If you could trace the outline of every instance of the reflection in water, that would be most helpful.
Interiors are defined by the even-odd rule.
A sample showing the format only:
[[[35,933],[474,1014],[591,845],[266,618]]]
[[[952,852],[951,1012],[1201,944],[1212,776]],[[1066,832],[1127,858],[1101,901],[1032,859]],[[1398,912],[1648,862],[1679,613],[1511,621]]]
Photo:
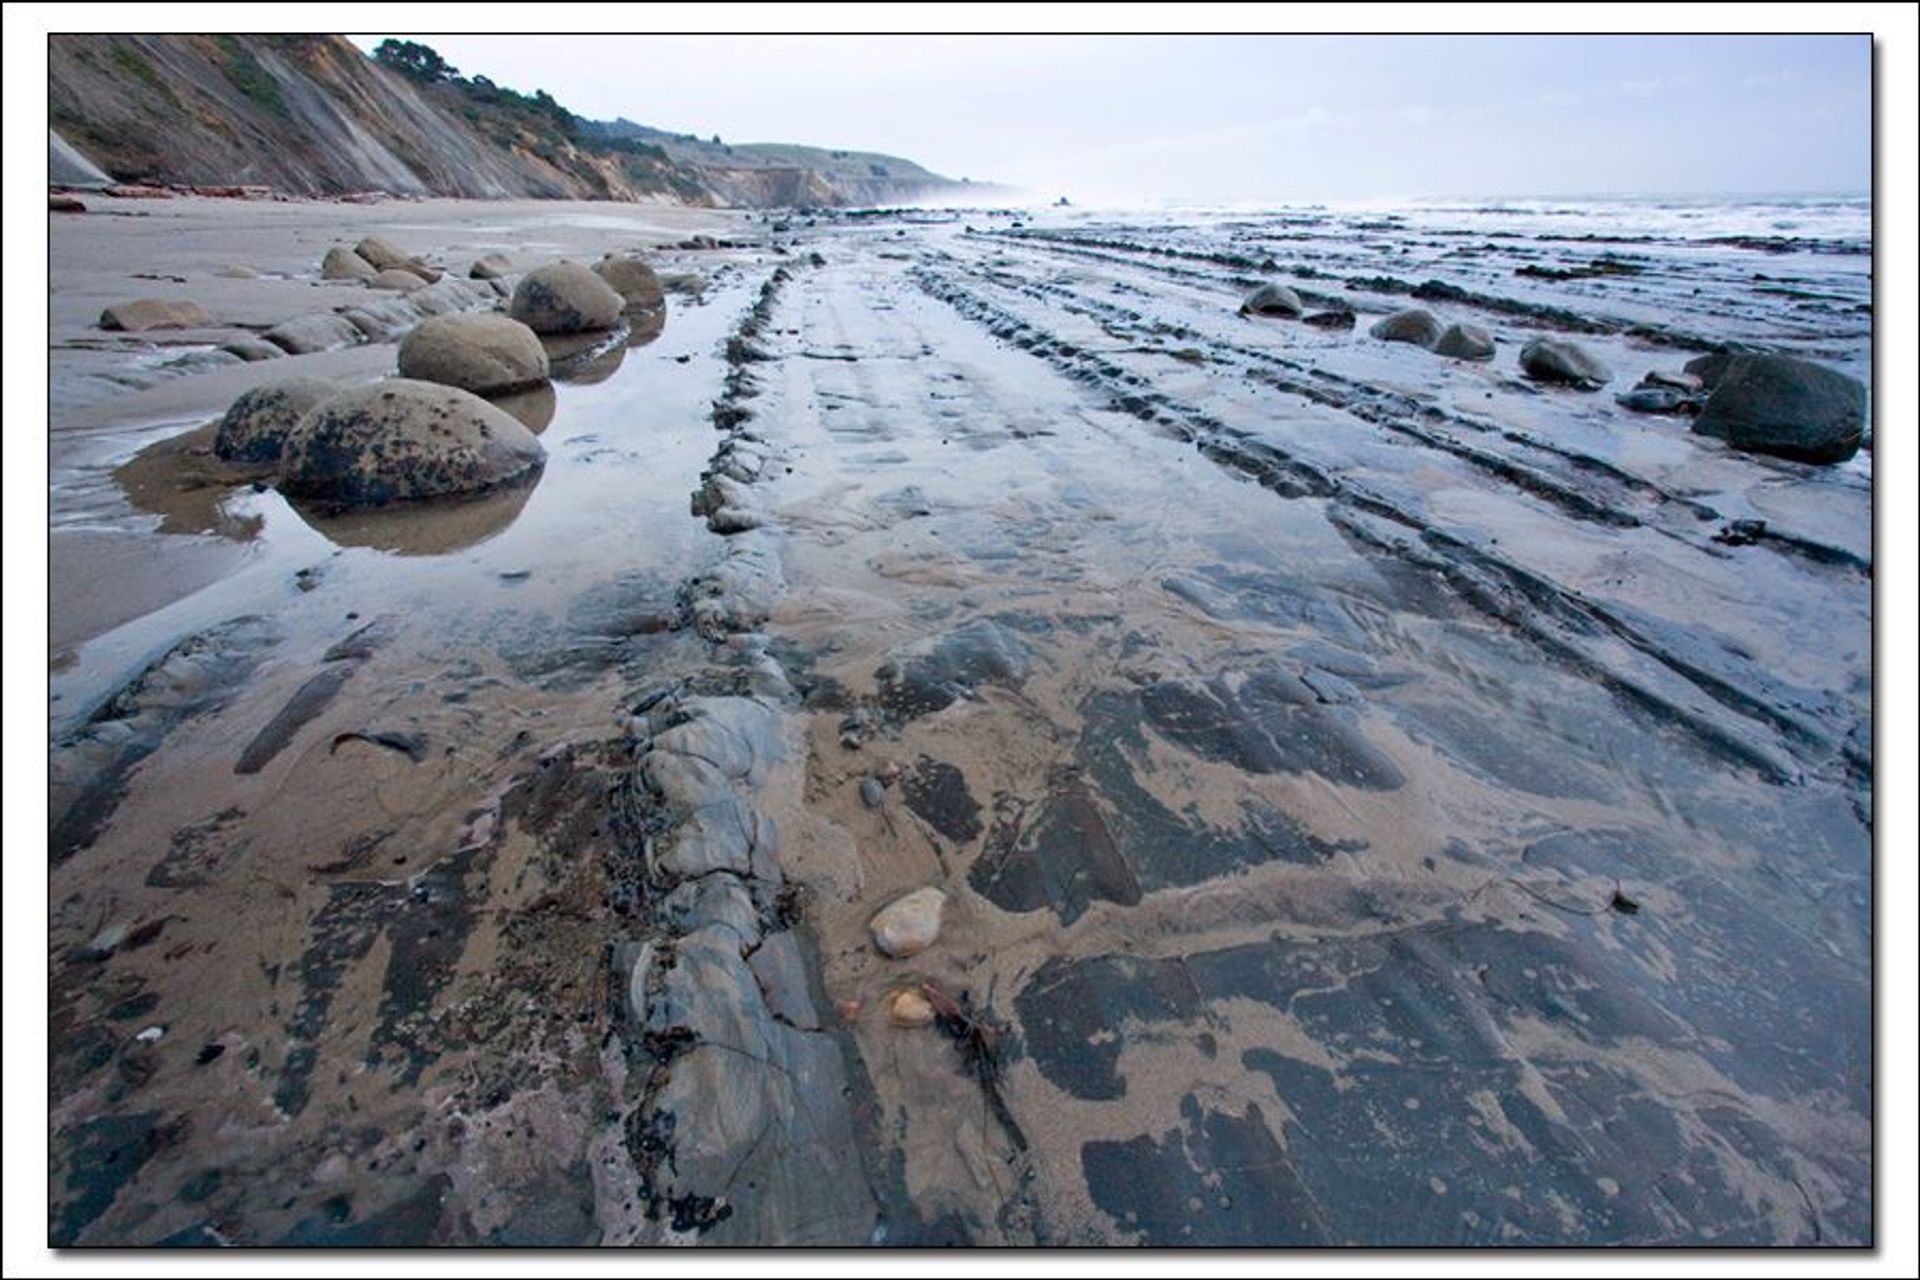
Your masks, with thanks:
[[[624,358],[629,330],[624,322],[613,329],[601,332],[567,335],[541,335],[541,341],[549,358],[552,378],[559,381],[587,384],[599,382],[611,376]]]
[[[175,534],[214,534],[245,542],[257,537],[261,524],[259,516],[237,517],[224,510],[224,502],[236,487],[260,478],[271,478],[275,466],[245,466],[225,462],[211,452],[218,423],[209,423],[198,429],[157,442],[143,450],[113,473],[116,481],[134,508],[161,516],[160,532]]]
[[[321,514],[289,501],[289,506],[310,526],[337,545],[348,547],[366,547],[401,555],[438,555],[469,548],[509,528],[524,508],[544,469],[537,469],[526,481],[467,500],[437,500],[334,515]]]
[[[623,341],[571,367],[563,379],[573,385],[589,385],[605,381],[617,371],[624,360],[627,349]]]
[[[630,330],[626,343],[628,349],[644,346],[658,338],[663,331],[666,320],[666,308],[664,304],[645,310],[630,311],[627,316]]]
[[[489,402],[519,421],[537,436],[552,422],[557,406],[557,395],[551,383],[543,383],[535,388],[493,397]]]

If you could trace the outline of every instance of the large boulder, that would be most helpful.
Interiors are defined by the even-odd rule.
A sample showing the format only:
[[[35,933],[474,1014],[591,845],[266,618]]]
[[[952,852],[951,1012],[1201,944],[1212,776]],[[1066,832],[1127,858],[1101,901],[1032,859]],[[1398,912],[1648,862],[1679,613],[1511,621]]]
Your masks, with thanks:
[[[233,402],[215,430],[214,453],[225,461],[247,464],[271,463],[280,459],[286,439],[309,412],[340,392],[338,386],[326,380],[297,376],[264,384],[242,393]]]
[[[544,448],[521,423],[469,392],[433,383],[394,378],[335,396],[308,412],[284,443],[278,486],[287,496],[328,512],[373,507],[399,502],[478,493],[533,478],[544,463]]]
[[[1394,313],[1375,323],[1370,330],[1371,337],[1385,341],[1409,343],[1429,349],[1433,348],[1442,335],[1442,327],[1431,313],[1423,309],[1410,309]]]
[[[1686,374],[1696,378],[1700,385],[1709,391],[1713,390],[1736,358],[1734,354],[1718,353],[1696,357],[1688,361],[1684,367]]]
[[[195,303],[176,300],[141,299],[111,305],[103,311],[99,323],[102,329],[130,332],[140,332],[156,329],[205,327],[211,323],[207,313]]]
[[[1455,359],[1481,361],[1492,359],[1495,353],[1495,344],[1490,334],[1476,326],[1456,324],[1448,327],[1439,337],[1432,348],[1437,355]]]
[[[1598,389],[1611,379],[1611,372],[1600,361],[1578,345],[1568,340],[1542,337],[1532,340],[1523,349],[1520,356],[1521,367],[1528,376],[1536,380],[1567,385],[1586,390]]]
[[[1852,458],[1862,444],[1868,393],[1859,380],[1807,361],[1776,355],[1739,355],[1726,364],[1693,425],[1694,432],[1723,438],[1736,449],[1771,454],[1809,463],[1833,463]]]
[[[607,330],[617,325],[626,305],[621,295],[592,270],[579,264],[565,261],[544,266],[527,273],[517,286],[510,303],[508,314],[540,334],[560,334]]]
[[[1304,306],[1297,293],[1286,286],[1270,283],[1261,285],[1243,303],[1241,310],[1246,314],[1277,316],[1298,320],[1304,313]]]
[[[321,277],[327,280],[349,279],[354,280],[372,280],[379,270],[353,250],[336,246],[328,250],[321,263]]]
[[[401,377],[453,386],[485,396],[521,390],[542,384],[549,378],[549,361],[538,336],[523,323],[496,313],[466,313],[431,317],[412,330],[399,345],[398,367]]]
[[[660,278],[650,266],[637,257],[608,254],[592,270],[610,285],[624,300],[625,307],[628,311],[658,308],[664,302],[664,290]]]

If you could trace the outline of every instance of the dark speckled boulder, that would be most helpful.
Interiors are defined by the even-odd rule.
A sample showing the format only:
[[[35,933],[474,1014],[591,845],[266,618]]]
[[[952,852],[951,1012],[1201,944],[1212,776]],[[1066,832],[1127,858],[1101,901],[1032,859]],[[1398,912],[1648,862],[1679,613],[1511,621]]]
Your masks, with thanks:
[[[627,310],[641,310],[659,307],[664,302],[664,291],[659,277],[649,265],[637,257],[609,254],[593,267],[593,271],[621,295]]]
[[[562,262],[540,267],[526,274],[515,289],[509,308],[509,315],[540,334],[564,334],[611,329],[618,323],[626,305],[620,293],[590,269],[576,263]]]
[[[381,506],[392,503],[476,493],[533,478],[544,463],[544,448],[521,423],[469,392],[432,383],[393,378],[341,394],[314,408],[291,433],[283,449],[279,487],[287,496],[327,512]]]
[[[1725,366],[1692,427],[1695,433],[1722,437],[1736,449],[1772,454],[1804,462],[1827,464],[1852,458],[1861,445],[1866,413],[1866,389],[1859,380],[1810,362],[1776,355],[1738,355]]]
[[[526,389],[544,384],[549,376],[548,356],[537,335],[523,323],[495,313],[464,313],[432,317],[417,326],[399,345],[398,366],[401,377],[453,386],[485,396]]]
[[[337,385],[321,379],[298,377],[266,383],[241,394],[231,405],[217,428],[213,451],[225,461],[248,464],[269,463],[279,460],[284,442],[307,413],[339,392]]]

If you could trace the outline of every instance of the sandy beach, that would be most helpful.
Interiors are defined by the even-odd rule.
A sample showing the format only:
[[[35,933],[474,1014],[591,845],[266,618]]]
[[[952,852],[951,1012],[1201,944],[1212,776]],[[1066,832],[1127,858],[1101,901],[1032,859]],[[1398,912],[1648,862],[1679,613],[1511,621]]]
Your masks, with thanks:
[[[1871,300],[1864,207],[1780,211],[1436,206],[1405,211],[744,213],[566,202],[113,200],[50,220],[51,1239],[58,1244],[1864,1244],[1871,1236],[1872,451],[1828,467],[1740,451],[1615,398],[1702,355],[1765,348],[1870,381]],[[354,385],[390,376],[408,319],[377,289],[318,277],[328,247],[383,236],[461,281],[481,254],[533,265],[636,251],[669,278],[663,323],[596,348],[514,412],[547,451],[538,483],[472,501],[329,519],[208,464],[208,426],[245,389],[297,374]],[[241,358],[280,325],[379,302],[388,326],[326,351]],[[1491,359],[1451,359],[1371,329],[1409,307],[1486,331]],[[931,945],[897,958],[874,945],[875,913],[928,887],[945,896]],[[1608,375],[1591,391],[1526,376],[1519,352],[1540,336],[1577,343]],[[115,334],[100,312],[138,297],[198,304],[204,326]],[[1242,312],[1260,284],[1293,289],[1302,318]],[[429,296],[482,310],[505,303],[468,282]]]

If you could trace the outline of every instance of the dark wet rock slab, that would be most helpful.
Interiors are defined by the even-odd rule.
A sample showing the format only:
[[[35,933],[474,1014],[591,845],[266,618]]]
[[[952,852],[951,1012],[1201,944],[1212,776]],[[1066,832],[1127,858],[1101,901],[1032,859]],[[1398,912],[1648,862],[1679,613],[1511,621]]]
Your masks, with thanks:
[[[299,1115],[310,1099],[312,1073],[318,1063],[317,1043],[327,1029],[331,1007],[346,974],[383,934],[390,946],[376,1026],[369,1042],[367,1066],[389,1068],[402,1084],[412,1084],[438,1054],[430,1016],[432,1001],[451,979],[474,919],[466,879],[479,850],[464,850],[409,881],[358,880],[330,885],[328,901],[311,920],[309,942],[293,972],[302,995],[286,1028],[286,1045],[274,1102],[287,1115]],[[349,864],[357,869],[364,862],[349,849]]]
[[[965,844],[977,838],[982,830],[979,818],[980,806],[969,791],[964,773],[953,765],[923,756],[901,777],[900,786],[907,806],[942,835],[959,844]]]
[[[1274,669],[1241,674],[1226,674],[1206,680],[1167,680],[1146,687],[1140,696],[1147,723],[1160,735],[1195,754],[1257,774],[1314,772],[1334,782],[1375,790],[1397,788],[1405,779],[1393,762],[1297,677]]]
[[[1120,1099],[1128,1090],[1118,1065],[1129,1042],[1193,1038],[1231,1021],[1229,1002],[1254,999],[1286,1014],[1339,1063],[1334,1069],[1273,1048],[1246,1048],[1243,1065],[1270,1077],[1289,1117],[1267,1119],[1286,1173],[1263,1191],[1289,1220],[1307,1188],[1331,1240],[1372,1244],[1754,1242],[1774,1238],[1775,1225],[1718,1153],[1729,1148],[1789,1186],[1797,1174],[1765,1119],[1768,1097],[1862,1088],[1844,1044],[1864,1045],[1864,1025],[1832,1027],[1814,1011],[1858,1003],[1858,977],[1748,904],[1687,882],[1685,919],[1610,911],[1593,882],[1544,880],[1531,912],[1555,925],[1434,924],[1372,938],[1295,943],[1278,940],[1156,961],[1121,955],[1049,961],[1016,999],[1026,1048],[1047,1080],[1079,1099]],[[1199,1121],[1190,1112],[1186,1135],[1144,1134],[1119,1153],[1091,1144],[1084,1158],[1096,1203],[1155,1243],[1177,1243],[1160,1194],[1186,1185]],[[1733,1083],[1662,1098],[1630,1063],[1701,1058]],[[1699,929],[1714,960],[1682,975],[1663,975],[1658,957]],[[1646,867],[1654,851],[1625,862],[1617,839],[1569,846],[1554,859]],[[1524,1056],[1513,1047],[1515,1027],[1549,1027],[1549,1047]],[[1767,992],[1746,985],[1755,970],[1781,972]],[[1733,1044],[1773,1041],[1781,1050],[1757,1056]],[[1289,1230],[1272,1222],[1263,1243],[1285,1243]],[[1764,960],[1752,951],[1786,940],[1780,955]]]
[[[1182,1101],[1182,1126],[1155,1137],[1146,1134],[1126,1141],[1093,1141],[1082,1146],[1082,1166],[1095,1203],[1125,1231],[1138,1232],[1138,1242],[1148,1247],[1277,1247],[1332,1244],[1321,1210],[1273,1136],[1258,1104],[1248,1104],[1244,1114],[1206,1108],[1190,1093]]]
[[[1096,900],[1132,905],[1141,901],[1141,888],[1115,834],[1116,814],[1098,798],[1077,770],[1067,770],[1051,779],[1046,795],[1031,818],[1019,798],[1003,795],[985,851],[969,875],[974,888],[1003,909],[1021,912],[1052,908],[1064,923],[1071,924]]]
[[[999,794],[983,853],[969,874],[974,889],[1007,911],[1053,910],[1069,924],[1098,900],[1131,906],[1156,889],[1193,885],[1238,870],[1278,861],[1312,866],[1349,846],[1320,840],[1279,809],[1250,798],[1240,801],[1240,823],[1231,827],[1210,825],[1192,813],[1170,810],[1141,780],[1151,766],[1147,732],[1157,723],[1147,701],[1154,688],[1172,688],[1171,682],[1144,689],[1096,693],[1084,706],[1085,724],[1072,765],[1055,771],[1037,802]],[[1183,685],[1178,696],[1161,699],[1160,715],[1197,745],[1221,748],[1213,757],[1253,772],[1272,772],[1295,757],[1282,753],[1264,729],[1240,724],[1220,735],[1178,718],[1189,706]],[[1206,701],[1207,714],[1218,720],[1219,704]],[[1392,768],[1382,757],[1370,767]],[[1341,754],[1341,761],[1365,758]]]
[[[440,1176],[418,1180],[380,1208],[361,1216],[350,1199],[336,1197],[323,1206],[320,1212],[297,1221],[276,1244],[284,1248],[404,1248],[440,1243],[440,1230],[450,1180]],[[579,1235],[565,1241],[535,1238],[521,1243],[550,1245],[579,1242]],[[495,1243],[514,1243],[507,1239]]]
[[[121,1190],[134,1179],[163,1144],[165,1131],[159,1112],[101,1115],[54,1137],[56,1150],[64,1145],[68,1170],[63,1186],[53,1192],[47,1244],[58,1249],[82,1243],[84,1230],[110,1208]]]
[[[181,641],[102,703],[79,728],[56,741],[50,759],[50,855],[57,863],[86,847],[97,836],[125,794],[127,773],[159,747],[168,733],[181,723],[223,705],[277,639],[277,630],[265,619],[250,617],[227,622]]]
[[[1027,645],[1014,633],[989,619],[976,619],[944,635],[933,646],[931,652],[886,664],[878,673],[880,685],[879,704],[892,716],[905,720],[932,714],[972,695],[982,684],[1016,687],[1026,678],[1030,657]]]
[[[318,716],[334,698],[354,670],[351,665],[337,665],[317,674],[304,683],[265,727],[251,740],[234,765],[236,774],[256,774],[283,750],[298,730]]]

